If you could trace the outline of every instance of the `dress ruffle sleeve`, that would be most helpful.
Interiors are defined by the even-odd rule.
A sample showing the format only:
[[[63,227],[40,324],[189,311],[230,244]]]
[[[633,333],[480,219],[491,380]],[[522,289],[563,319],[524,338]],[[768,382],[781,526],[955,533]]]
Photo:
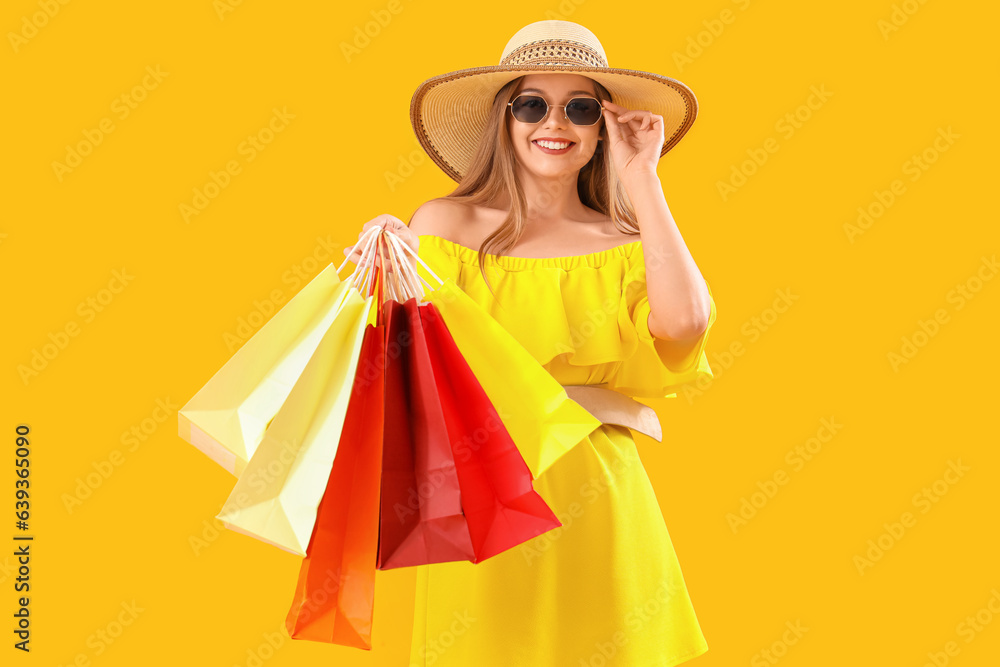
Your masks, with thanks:
[[[638,243],[631,248],[622,285],[619,318],[619,327],[625,346],[634,350],[624,361],[613,382],[615,389],[631,396],[656,397],[674,396],[685,385],[711,380],[713,376],[705,351],[710,331],[716,319],[716,306],[710,286],[706,283],[710,298],[710,317],[705,331],[692,345],[681,350],[670,342],[653,337],[648,326],[650,307],[646,286],[646,270],[642,245]]]

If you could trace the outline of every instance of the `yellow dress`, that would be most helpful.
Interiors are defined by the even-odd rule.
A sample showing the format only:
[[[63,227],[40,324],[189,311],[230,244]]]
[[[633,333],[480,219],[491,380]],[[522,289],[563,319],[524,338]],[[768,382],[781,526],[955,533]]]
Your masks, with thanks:
[[[534,486],[564,525],[477,564],[466,561],[418,566],[410,667],[671,667],[709,650],[695,614],[667,528],[629,428],[603,423],[534,480]],[[488,257],[486,270],[499,304],[489,292],[477,266],[478,251],[432,235],[420,235],[419,255],[442,279],[449,277],[502,325],[562,384],[602,384],[633,397],[663,397],[711,372],[704,352],[708,329],[691,352],[679,359],[649,333],[643,245],[637,241],[592,254],[552,258]],[[716,315],[713,298],[709,328]]]

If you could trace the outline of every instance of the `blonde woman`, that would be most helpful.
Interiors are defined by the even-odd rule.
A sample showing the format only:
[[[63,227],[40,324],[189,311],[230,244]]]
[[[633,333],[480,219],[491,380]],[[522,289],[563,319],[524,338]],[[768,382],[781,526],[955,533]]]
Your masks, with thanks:
[[[419,139],[433,160],[460,185],[452,193],[420,205],[407,225],[386,214],[365,223],[394,229],[442,278],[450,277],[518,339],[569,392],[604,423],[533,481],[534,485],[564,525],[480,563],[454,562],[419,567],[410,664],[430,667],[588,667],[593,666],[670,667],[708,651],[654,492],[639,457],[631,429],[659,438],[659,422],[634,397],[663,397],[712,374],[703,350],[716,312],[712,296],[671,215],[656,173],[657,162],[689,129],[698,108],[693,94],[679,81],[651,73],[610,68],[598,39],[583,26],[563,21],[541,21],[522,28],[507,44],[498,66],[459,70],[424,81],[414,95],[411,117]],[[357,261],[360,255],[355,246],[345,252]]]

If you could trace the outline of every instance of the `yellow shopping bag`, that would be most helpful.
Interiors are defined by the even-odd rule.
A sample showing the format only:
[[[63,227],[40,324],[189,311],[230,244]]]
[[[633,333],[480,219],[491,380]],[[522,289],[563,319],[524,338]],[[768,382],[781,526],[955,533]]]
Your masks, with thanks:
[[[569,397],[565,389],[531,354],[524,346],[481,306],[465,293],[450,277],[443,280],[410,248],[390,234],[397,247],[410,253],[440,285],[436,287],[417,275],[429,287],[423,298],[434,303],[459,349],[502,420],[504,425],[535,478],[600,425],[601,421]]]
[[[230,529],[256,538],[305,557],[316,519],[317,511],[331,473],[345,419],[373,297],[363,298],[357,288],[346,291],[342,309],[322,338],[264,435],[217,517]]]
[[[565,389],[525,348],[484,309],[467,295],[451,278],[446,278],[440,287],[427,293],[427,299],[434,303],[460,351],[500,416],[504,425],[535,478],[600,425],[600,421],[575,401],[569,398]]]
[[[321,339],[343,307],[349,284],[340,279],[332,263],[306,285],[230,358],[228,362],[191,398],[178,414],[179,435],[236,476],[240,476],[261,440],[269,422],[279,410]]]

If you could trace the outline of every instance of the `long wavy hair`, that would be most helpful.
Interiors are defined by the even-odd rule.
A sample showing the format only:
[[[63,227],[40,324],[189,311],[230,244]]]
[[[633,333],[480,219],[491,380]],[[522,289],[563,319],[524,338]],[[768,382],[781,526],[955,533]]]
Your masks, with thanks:
[[[478,251],[479,268],[492,295],[492,290],[485,272],[485,264],[488,256],[503,254],[511,249],[524,232],[527,201],[515,168],[517,160],[508,129],[508,104],[514,97],[523,75],[507,83],[496,93],[479,143],[470,165],[455,190],[439,199],[450,199],[478,205],[488,205],[499,200],[502,193],[511,204],[510,211],[502,225],[484,240]],[[590,161],[579,170],[577,177],[577,186],[580,199],[583,204],[610,217],[615,227],[626,234],[639,234],[637,217],[606,148],[609,144],[606,121],[602,119],[600,130],[601,141]],[[613,101],[610,91],[593,79],[598,99]]]

